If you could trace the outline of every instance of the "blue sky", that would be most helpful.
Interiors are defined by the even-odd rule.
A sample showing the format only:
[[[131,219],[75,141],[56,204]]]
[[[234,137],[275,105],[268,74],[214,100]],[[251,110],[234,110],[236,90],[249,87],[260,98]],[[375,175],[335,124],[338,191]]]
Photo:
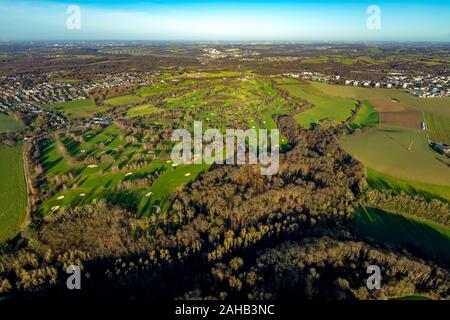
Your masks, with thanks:
[[[429,1],[375,1],[336,1],[332,0],[304,1],[207,1],[201,0],[183,1],[103,0],[0,0],[0,41],[13,40],[240,40],[349,41],[450,41],[450,0],[444,1],[433,0]],[[365,23],[369,17],[366,10],[369,5],[378,5],[381,11],[381,30],[369,30]],[[77,30],[70,30],[65,26],[68,18],[67,7],[72,4],[79,6],[81,11],[81,28]]]

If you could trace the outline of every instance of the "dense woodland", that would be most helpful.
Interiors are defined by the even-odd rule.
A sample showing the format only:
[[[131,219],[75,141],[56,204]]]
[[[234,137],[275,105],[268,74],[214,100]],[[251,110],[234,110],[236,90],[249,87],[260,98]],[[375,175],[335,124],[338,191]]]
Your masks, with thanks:
[[[385,190],[381,191],[375,190],[371,190],[366,193],[366,199],[365,203],[369,206],[378,208],[393,212],[397,212],[409,214],[420,218],[424,218],[450,227],[450,210],[448,202],[434,198],[429,201],[427,201],[420,195],[411,196],[402,191],[398,195],[391,190]]]
[[[447,266],[428,260],[423,260],[415,252],[399,252],[356,236],[347,227],[357,206],[365,200],[387,207],[393,198],[403,196],[370,194],[366,200],[361,197],[366,185],[363,166],[344,151],[338,144],[335,130],[318,127],[311,130],[302,130],[291,116],[280,116],[275,119],[281,132],[289,140],[290,150],[280,155],[280,170],[275,176],[261,176],[258,166],[214,166],[175,195],[170,211],[146,218],[137,218],[132,213],[102,201],[39,218],[17,238],[3,246],[0,264],[0,297],[15,298],[63,297],[73,295],[88,299],[94,295],[156,300],[182,298],[219,299],[361,299],[400,296],[420,292],[435,298],[448,298],[450,294],[450,276]],[[71,264],[79,264],[83,273],[83,291],[69,292],[65,285],[67,275],[64,269]],[[367,265],[378,264],[383,271],[383,288],[371,291],[366,288]],[[438,217],[445,204],[428,203],[433,215]],[[404,198],[407,203],[417,203],[418,199]]]

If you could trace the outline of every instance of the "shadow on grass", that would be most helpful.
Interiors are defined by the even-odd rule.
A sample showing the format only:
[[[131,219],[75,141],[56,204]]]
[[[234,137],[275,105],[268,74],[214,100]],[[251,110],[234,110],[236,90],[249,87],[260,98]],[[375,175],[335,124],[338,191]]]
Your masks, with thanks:
[[[139,194],[135,192],[130,191],[126,190],[121,191],[117,190],[112,191],[108,190],[104,190],[101,197],[106,199],[110,203],[113,205],[116,205],[126,209],[133,213],[137,213],[139,208],[140,198]]]
[[[75,198],[74,199],[71,203],[70,206],[72,207],[81,206],[87,204],[92,203],[94,199],[96,196],[96,192],[98,188],[96,188],[98,187],[94,188],[87,194],[83,197],[79,196]]]
[[[442,201],[447,202],[447,200],[433,193],[418,189],[410,185],[402,185],[387,181],[385,179],[378,177],[369,177],[367,181],[370,188],[378,190],[386,190],[384,189],[392,190],[396,194],[400,194],[402,191],[407,194],[411,196],[419,195],[428,201],[430,201],[437,198]]]
[[[82,135],[83,139],[85,142],[89,142],[100,134],[100,131],[96,132],[88,132]]]
[[[86,153],[85,151],[86,156],[90,156],[94,157],[97,152],[97,148],[93,148],[89,149]]]
[[[77,178],[76,183],[80,186],[84,184],[88,179],[88,177],[83,177],[79,176],[81,177]]]
[[[77,177],[81,174],[84,169],[83,167],[78,167],[74,168],[72,168],[68,171],[74,176]]]
[[[80,146],[80,143],[71,139],[67,137],[65,137],[62,141],[66,149],[70,155],[70,156],[74,157],[78,155],[79,153],[78,147]]]
[[[46,156],[45,156],[41,158],[41,163],[42,167],[46,172],[48,171],[55,166],[60,163],[63,159],[63,157],[60,157],[52,161],[48,161],[48,157]]]
[[[388,243],[402,249],[406,249],[413,253],[418,253],[423,256],[438,259],[450,264],[450,236],[444,234],[427,224],[401,215],[390,213],[380,209],[359,207],[357,210],[352,225],[353,230],[358,234],[366,238],[370,238],[384,243]]]

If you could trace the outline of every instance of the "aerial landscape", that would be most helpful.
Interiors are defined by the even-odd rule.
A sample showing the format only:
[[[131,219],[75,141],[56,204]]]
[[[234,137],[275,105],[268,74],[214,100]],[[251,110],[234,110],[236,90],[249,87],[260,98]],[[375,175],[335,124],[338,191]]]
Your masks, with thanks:
[[[433,16],[443,29],[443,39],[432,29],[391,36],[389,20],[378,37],[330,35],[326,40],[321,33],[297,39],[288,33],[285,39],[254,21],[261,34],[241,30],[210,18],[177,34],[183,22],[171,20],[164,15],[188,8],[202,15],[207,2],[162,2],[154,14],[175,24],[154,37],[156,31],[134,34],[123,21],[106,33],[104,19],[131,15],[131,20],[146,25],[132,14],[137,1],[79,1],[79,8],[63,1],[5,1],[0,7],[7,22],[0,24],[0,266],[0,301],[63,299],[93,300],[108,297],[125,301],[219,300],[226,301],[330,300],[450,300],[450,20],[448,4],[433,3],[446,8],[447,14]],[[22,18],[13,14],[29,8],[43,21],[11,30]],[[54,16],[64,31],[45,32],[45,22]],[[367,4],[361,4],[362,29],[366,28]],[[393,9],[382,1],[379,8],[390,18]],[[218,12],[229,5],[221,0],[212,5]],[[418,3],[413,10],[418,16],[428,6]],[[353,10],[353,4],[343,1],[344,10]],[[252,8],[257,3],[248,1],[241,10]],[[65,18],[76,18],[81,15],[81,25]]]

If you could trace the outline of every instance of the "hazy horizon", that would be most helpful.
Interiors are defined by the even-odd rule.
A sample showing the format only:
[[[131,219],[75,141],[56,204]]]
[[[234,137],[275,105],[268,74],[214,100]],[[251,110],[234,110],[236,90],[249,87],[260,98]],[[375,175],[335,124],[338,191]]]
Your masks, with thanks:
[[[368,2],[321,0],[317,2],[309,1],[246,1],[242,2],[230,1],[185,1],[97,0],[80,0],[76,1],[56,0],[2,0],[0,4],[0,11],[2,15],[0,22],[0,41],[126,41],[227,41],[328,42],[450,42],[450,6],[448,1],[397,1],[393,3],[386,1]],[[77,5],[80,10],[80,28],[71,29],[67,28],[67,21],[71,14],[68,10],[69,5]],[[367,27],[367,21],[373,13],[367,8],[375,4],[380,10],[380,28],[372,29]]]
[[[36,44],[52,44],[56,45],[61,44],[81,44],[85,43],[90,44],[98,44],[105,43],[121,45],[122,44],[126,45],[131,44],[144,45],[153,44],[157,45],[162,44],[185,44],[200,45],[204,44],[233,45],[301,45],[367,45],[401,45],[401,44],[413,46],[428,45],[450,45],[450,40],[428,40],[392,40],[388,41],[338,40],[329,41],[325,40],[232,40],[196,40],[192,39],[178,40],[163,39],[157,40],[151,40],[137,39],[133,40],[121,39],[79,39],[75,40],[59,39],[40,40],[23,39],[19,40],[0,40],[0,43],[23,44],[35,43]]]

